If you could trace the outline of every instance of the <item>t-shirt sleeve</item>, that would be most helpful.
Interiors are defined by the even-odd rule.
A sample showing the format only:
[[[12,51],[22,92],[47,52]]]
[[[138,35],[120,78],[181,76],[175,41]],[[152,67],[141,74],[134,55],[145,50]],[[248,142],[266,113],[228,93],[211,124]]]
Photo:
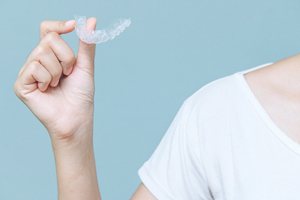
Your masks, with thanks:
[[[206,179],[201,153],[201,140],[199,132],[199,124],[197,116],[197,112],[192,104],[186,100],[182,105],[176,115],[164,136],[152,155],[140,168],[138,172],[140,179],[150,192],[159,200],[212,200]]]

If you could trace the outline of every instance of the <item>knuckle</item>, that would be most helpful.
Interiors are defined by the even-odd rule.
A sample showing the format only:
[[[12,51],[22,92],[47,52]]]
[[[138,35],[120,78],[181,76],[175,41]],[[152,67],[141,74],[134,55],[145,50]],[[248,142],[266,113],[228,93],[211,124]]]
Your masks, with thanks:
[[[29,70],[36,71],[40,69],[40,64],[36,61],[34,61],[30,63],[28,67],[29,68],[31,69]]]
[[[20,88],[18,81],[18,79],[14,84],[13,89],[16,96],[21,99],[24,100],[25,96],[21,93]]]
[[[55,32],[51,32],[47,33],[47,34],[44,39],[46,42],[50,42],[54,40],[57,40],[59,38],[59,34]]]
[[[18,79],[20,77],[23,72],[24,72],[25,68],[26,65],[24,65],[20,70],[18,74]]]
[[[41,34],[45,33],[47,31],[48,21],[42,21],[40,24],[40,30]]]
[[[36,56],[40,56],[46,54],[48,50],[47,49],[46,47],[42,45],[38,45],[35,50],[35,52]]]
[[[19,91],[18,82],[16,81],[13,86],[14,93],[18,96],[19,96]]]

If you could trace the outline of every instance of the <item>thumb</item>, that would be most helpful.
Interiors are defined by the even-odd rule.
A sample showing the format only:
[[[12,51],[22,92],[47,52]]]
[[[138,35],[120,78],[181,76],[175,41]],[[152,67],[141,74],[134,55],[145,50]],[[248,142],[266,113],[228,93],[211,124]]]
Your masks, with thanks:
[[[94,67],[95,49],[96,45],[94,44],[88,44],[80,40],[79,43],[78,53],[77,58],[77,63],[79,67],[88,69],[89,70],[93,73]],[[96,18],[92,18],[94,17],[87,19],[87,30],[95,30],[96,26]]]

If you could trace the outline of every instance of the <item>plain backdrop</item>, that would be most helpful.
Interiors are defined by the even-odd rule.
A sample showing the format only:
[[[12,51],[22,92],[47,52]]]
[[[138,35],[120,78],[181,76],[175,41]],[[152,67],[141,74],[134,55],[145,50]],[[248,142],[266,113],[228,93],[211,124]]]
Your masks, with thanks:
[[[74,15],[97,16],[99,29],[107,27],[119,18],[130,17],[133,25],[115,40],[97,46],[96,61],[95,134],[94,138],[98,175],[103,200],[129,199],[140,181],[136,171],[149,158],[167,129],[184,100],[208,82],[241,70],[277,60],[298,53],[300,46],[300,0],[253,0],[249,1],[233,0],[218,1],[214,0],[79,0],[75,1],[67,0],[28,0],[24,1],[10,0],[0,0],[0,200],[52,200],[57,198],[56,182],[54,161],[48,136],[46,130],[24,105],[15,97],[12,88],[18,72],[30,52],[39,41],[39,24],[44,19],[72,19]],[[77,52],[78,37],[72,33],[64,37]]]

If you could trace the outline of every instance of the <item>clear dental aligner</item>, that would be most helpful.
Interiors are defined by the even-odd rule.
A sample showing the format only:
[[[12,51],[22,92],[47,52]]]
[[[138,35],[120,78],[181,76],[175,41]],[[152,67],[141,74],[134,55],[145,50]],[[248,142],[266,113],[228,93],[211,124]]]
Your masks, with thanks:
[[[121,34],[126,28],[130,26],[132,20],[128,19],[119,19],[117,23],[114,24],[111,28],[102,30],[87,30],[86,26],[87,22],[87,18],[84,16],[75,16],[76,24],[76,33],[79,38],[84,42],[89,44],[93,44],[106,42],[110,40],[112,40],[117,36]]]

